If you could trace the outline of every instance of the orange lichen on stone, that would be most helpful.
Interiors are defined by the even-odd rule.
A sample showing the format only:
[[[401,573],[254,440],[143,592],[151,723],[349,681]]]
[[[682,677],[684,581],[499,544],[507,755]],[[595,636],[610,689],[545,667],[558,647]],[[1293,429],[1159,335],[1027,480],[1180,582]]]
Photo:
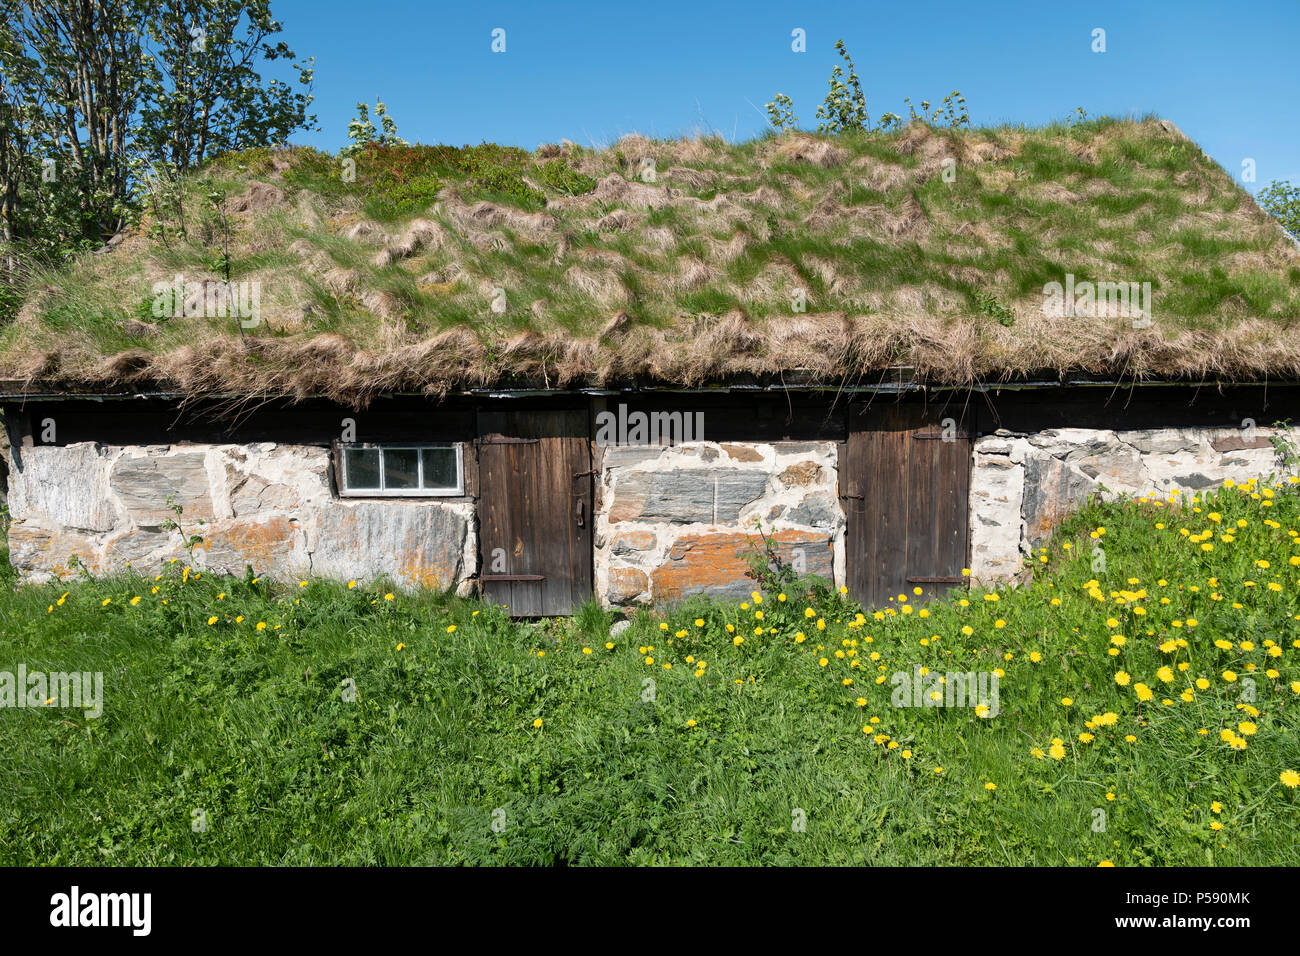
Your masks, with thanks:
[[[68,532],[52,531],[15,522],[7,531],[11,561],[15,567],[27,570],[44,570],[60,579],[66,579],[80,574],[83,568],[93,573],[99,573],[100,558],[93,542],[84,535]],[[73,558],[81,566],[74,566]]]
[[[762,536],[740,533],[708,533],[685,535],[678,539],[669,551],[664,562],[651,572],[655,602],[671,601],[698,592],[743,592],[753,582],[748,576],[750,567],[745,555],[763,548]],[[805,531],[784,530],[770,536],[778,545],[777,550],[783,561],[802,563],[806,572],[829,578],[833,575],[832,543],[827,536]]]
[[[399,568],[399,575],[408,586],[436,590],[443,590],[453,583],[453,570],[443,566],[438,566],[430,562],[427,555],[417,552],[410,552],[405,554]]]
[[[613,604],[625,604],[633,601],[647,590],[648,580],[645,573],[635,568],[615,568],[610,570],[606,596],[608,601]]]

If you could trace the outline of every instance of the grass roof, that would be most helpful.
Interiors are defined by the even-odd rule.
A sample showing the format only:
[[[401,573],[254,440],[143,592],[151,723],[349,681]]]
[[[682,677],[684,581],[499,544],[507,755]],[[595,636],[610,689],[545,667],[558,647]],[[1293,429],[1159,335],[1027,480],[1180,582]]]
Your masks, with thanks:
[[[32,279],[22,311],[0,334],[0,378],[72,390],[151,386],[185,391],[331,397],[357,403],[384,391],[445,391],[472,386],[564,387],[651,384],[688,386],[754,380],[839,385],[872,382],[899,365],[930,382],[957,384],[1048,374],[1128,378],[1300,379],[1300,251],[1229,175],[1166,120],[1099,120],[1068,126],[950,130],[914,123],[899,132],[826,137],[794,132],[730,145],[718,137],[662,141],[632,135],[601,151],[566,143],[527,151],[496,146],[372,148],[346,160],[306,148],[228,154],[208,164],[109,248]],[[158,315],[156,285],[176,278],[217,286],[224,277],[226,249],[232,282],[257,283],[261,322],[246,329],[231,317]],[[1044,285],[1073,281],[1151,283],[1151,322],[1045,314]]]

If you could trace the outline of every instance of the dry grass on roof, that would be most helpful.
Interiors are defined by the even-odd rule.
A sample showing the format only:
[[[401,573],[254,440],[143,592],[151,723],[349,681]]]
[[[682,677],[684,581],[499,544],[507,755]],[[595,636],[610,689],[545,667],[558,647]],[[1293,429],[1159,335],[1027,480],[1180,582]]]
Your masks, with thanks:
[[[931,382],[960,383],[1055,372],[1113,376],[1249,379],[1300,375],[1300,252],[1232,179],[1168,122],[1103,120],[1067,127],[942,130],[916,123],[897,133],[826,137],[794,132],[730,145],[715,137],[665,141],[633,136],[602,150],[552,143],[533,152],[493,146],[380,148],[355,156],[355,182],[343,180],[341,159],[311,149],[257,150],[220,157],[186,183],[186,228],[149,216],[112,248],[32,279],[23,311],[0,334],[0,377],[56,388],[144,386],[263,395],[323,395],[355,402],[391,390],[439,392],[466,386],[688,385],[789,375],[829,385],[875,380],[891,366],[909,366]],[[257,283],[261,322],[247,329],[230,317],[155,314],[155,284],[182,278],[217,287],[221,226],[204,197],[213,187],[226,192],[233,282]],[[1152,323],[1140,329],[1129,319],[1045,315],[1043,286],[1071,274],[1077,282],[1152,283]]]

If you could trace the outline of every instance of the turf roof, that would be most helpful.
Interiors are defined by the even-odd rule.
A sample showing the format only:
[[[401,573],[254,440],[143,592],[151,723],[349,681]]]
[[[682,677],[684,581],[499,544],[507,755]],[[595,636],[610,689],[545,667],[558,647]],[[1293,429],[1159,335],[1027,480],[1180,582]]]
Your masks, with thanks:
[[[921,381],[948,384],[1019,380],[1031,376],[1246,380],[1300,377],[1300,251],[1228,174],[1166,120],[1099,120],[1066,127],[945,130],[914,123],[898,133],[828,137],[793,132],[730,145],[718,137],[663,141],[631,136],[602,151],[567,143],[530,152],[500,147],[391,147],[338,158],[306,148],[222,156],[182,184],[183,204],[148,216],[108,248],[33,279],[22,312],[0,332],[0,377],[33,388],[77,391],[134,388],[330,397],[355,403],[392,391],[444,392],[465,387],[693,386],[740,382],[868,384],[902,367]],[[1151,283],[1150,320],[1048,314],[1044,285],[1071,282]],[[222,277],[226,214],[231,281],[257,297],[259,322],[246,328],[229,315],[189,315],[161,289],[179,276],[213,303]]]

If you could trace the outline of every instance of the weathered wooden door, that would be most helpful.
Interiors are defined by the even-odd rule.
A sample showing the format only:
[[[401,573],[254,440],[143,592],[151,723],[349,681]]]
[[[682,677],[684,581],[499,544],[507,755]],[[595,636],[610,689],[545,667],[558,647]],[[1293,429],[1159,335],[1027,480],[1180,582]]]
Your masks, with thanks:
[[[850,409],[848,441],[841,476],[841,500],[847,516],[846,558],[850,594],[866,606],[884,606],[904,592],[910,602],[923,601],[965,582],[961,573],[967,558],[969,492],[972,440],[960,410],[909,404],[856,405]],[[914,594],[915,587],[924,589],[921,598]]]
[[[593,539],[591,453],[588,410],[582,409],[479,412],[479,491],[480,577],[485,599],[508,606],[511,616],[524,617],[569,614],[592,594]]]

